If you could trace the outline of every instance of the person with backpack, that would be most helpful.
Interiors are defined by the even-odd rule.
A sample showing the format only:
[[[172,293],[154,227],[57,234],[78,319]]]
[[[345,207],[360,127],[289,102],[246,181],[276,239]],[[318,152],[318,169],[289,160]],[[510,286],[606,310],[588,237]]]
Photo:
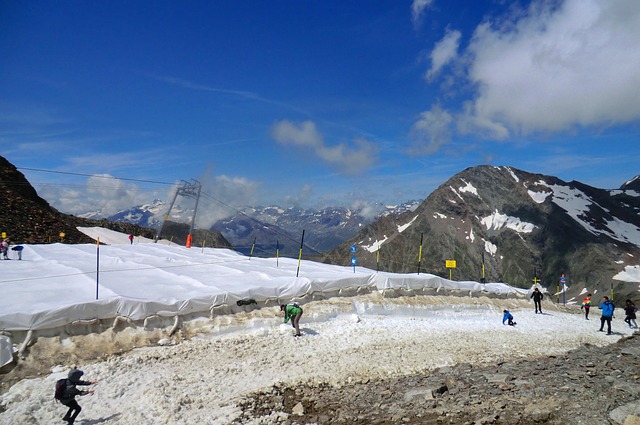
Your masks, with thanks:
[[[612,334],[611,327],[611,323],[614,313],[615,306],[609,299],[607,296],[604,296],[601,303],[599,307],[602,311],[601,320],[601,325],[599,331],[602,332],[605,324],[607,322],[608,328],[607,336]]]
[[[92,381],[84,381],[80,379],[84,373],[84,371],[74,368],[69,371],[67,378],[58,380],[56,384],[55,399],[68,408],[67,412],[62,419],[72,425],[82,409],[75,399],[76,396],[81,396],[94,393],[94,390],[79,390],[76,386],[83,385],[93,385],[98,382]]]
[[[294,302],[286,305],[281,305],[280,308],[281,312],[284,312],[284,321],[285,325],[291,318],[291,323],[295,330],[295,337],[301,336],[299,326],[299,322],[303,312],[302,308],[300,307],[298,303]]]

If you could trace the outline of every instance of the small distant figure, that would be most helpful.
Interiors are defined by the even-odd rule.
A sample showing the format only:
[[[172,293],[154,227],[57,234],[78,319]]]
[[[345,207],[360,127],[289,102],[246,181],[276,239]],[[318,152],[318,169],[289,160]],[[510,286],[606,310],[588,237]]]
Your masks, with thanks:
[[[8,254],[9,244],[9,240],[8,238],[4,238],[0,245],[0,251],[2,254],[4,260],[9,260]]]
[[[18,261],[19,260],[22,260],[22,256],[23,246],[19,245],[11,248],[11,250],[16,252]]]
[[[593,296],[589,293],[583,300],[581,307],[581,309],[584,309],[585,313],[585,319],[588,320],[590,319],[588,318],[591,305],[591,296]]]
[[[57,382],[55,397],[61,403],[69,408],[69,409],[62,419],[72,425],[82,409],[81,408],[75,399],[76,396],[81,396],[94,393],[94,390],[80,390],[76,387],[79,385],[93,385],[98,382],[92,382],[80,380],[84,372],[81,370],[75,368],[69,371],[67,379],[62,379]]]
[[[514,319],[513,315],[507,310],[504,310],[503,313],[504,313],[503,318],[503,322],[502,320],[503,326],[507,321],[506,325],[507,324],[510,326],[515,326],[516,324],[516,322],[512,319]]]
[[[294,302],[289,304],[284,305],[284,304],[280,306],[281,312],[284,312],[284,323],[287,323],[291,318],[291,323],[296,332],[293,336],[297,337],[301,336],[299,326],[299,322],[301,317],[303,313],[303,309],[299,305],[299,304]]]
[[[599,331],[602,332],[605,324],[606,322],[608,326],[607,336],[612,334],[611,327],[611,323],[613,316],[615,307],[613,303],[609,299],[607,296],[604,296],[601,303],[599,307],[602,311],[601,320],[601,325]]]
[[[543,298],[543,295],[541,291],[536,287],[532,294],[530,298],[533,298],[534,302],[535,309],[535,313],[538,314],[538,313],[542,314],[541,302]]]
[[[625,308],[625,312],[626,316],[624,321],[628,324],[630,328],[638,328],[638,326],[636,322],[636,317],[637,307],[630,299],[626,300]]]
[[[129,237],[130,243],[131,244],[133,244],[134,236],[133,234],[129,234],[128,239]]]

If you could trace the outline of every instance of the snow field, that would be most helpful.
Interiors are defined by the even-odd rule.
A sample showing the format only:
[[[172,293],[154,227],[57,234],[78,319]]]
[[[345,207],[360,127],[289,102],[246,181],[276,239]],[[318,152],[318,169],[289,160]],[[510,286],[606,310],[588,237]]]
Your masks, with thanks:
[[[592,312],[593,319],[587,322],[580,313],[564,312],[549,303],[542,304],[549,312],[542,315],[534,314],[532,305],[525,301],[447,297],[420,297],[384,299],[372,295],[345,299],[333,299],[306,304],[301,324],[303,337],[294,339],[292,326],[284,325],[277,309],[243,315],[232,324],[232,331],[218,324],[212,329],[201,323],[197,337],[176,345],[140,348],[104,361],[77,365],[84,370],[86,379],[99,381],[94,395],[78,398],[83,409],[77,424],[176,424],[180,423],[227,424],[241,414],[234,404],[243,396],[282,382],[292,383],[310,381],[344,385],[353,380],[426,372],[438,367],[460,363],[483,364],[518,358],[535,358],[548,355],[557,355],[586,343],[603,346],[630,332],[620,318],[614,320],[614,337],[597,332],[599,325],[597,309]],[[0,414],[0,424],[39,424],[59,421],[66,409],[52,401],[54,380],[66,375],[69,366],[58,366],[46,376],[21,381],[0,397],[0,403],[6,410]],[[511,310],[518,325],[512,328],[501,324],[503,307]]]

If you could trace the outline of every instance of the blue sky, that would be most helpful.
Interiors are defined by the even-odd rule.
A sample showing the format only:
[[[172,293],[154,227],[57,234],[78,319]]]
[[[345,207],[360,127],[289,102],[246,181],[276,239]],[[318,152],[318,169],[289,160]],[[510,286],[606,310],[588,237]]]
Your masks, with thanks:
[[[109,212],[171,195],[171,186],[137,181],[169,182],[198,179],[207,193],[233,206],[276,204],[314,207],[330,205],[359,206],[422,199],[457,172],[479,164],[504,165],[606,188],[616,188],[639,173],[640,143],[640,4],[637,0],[520,2],[444,0],[316,1],[133,1],[0,1],[0,153],[21,170],[44,198],[61,211],[75,213],[100,209]],[[75,174],[116,176],[132,180],[95,178]],[[61,173],[46,173],[29,169],[53,170]]]

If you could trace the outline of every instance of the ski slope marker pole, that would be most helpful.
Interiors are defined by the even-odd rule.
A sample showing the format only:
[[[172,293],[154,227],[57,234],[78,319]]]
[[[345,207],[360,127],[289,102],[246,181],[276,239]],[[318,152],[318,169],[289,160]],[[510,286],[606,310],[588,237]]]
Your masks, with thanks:
[[[421,237],[419,250],[418,265],[418,276],[420,273],[420,269],[422,256],[423,246],[423,233],[421,233]]]
[[[100,244],[99,237],[97,239],[97,244],[96,257],[97,261],[96,276],[96,300],[98,300],[99,294],[99,248]]]
[[[304,236],[305,230],[303,229],[300,247],[299,251],[298,264],[296,276],[297,277],[299,276],[299,272],[300,268],[302,254],[303,250],[303,246]]]
[[[251,258],[254,250],[256,239],[256,237],[254,237],[254,239],[253,243],[251,247],[249,258],[250,261]]]

